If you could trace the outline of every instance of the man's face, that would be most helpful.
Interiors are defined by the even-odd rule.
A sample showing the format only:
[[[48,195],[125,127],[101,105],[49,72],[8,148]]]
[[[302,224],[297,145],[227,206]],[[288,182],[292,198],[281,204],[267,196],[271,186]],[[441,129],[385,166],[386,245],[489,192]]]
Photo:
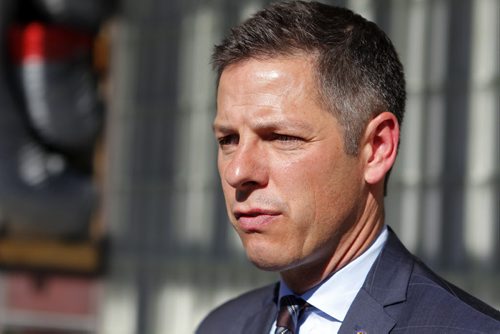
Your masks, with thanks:
[[[259,60],[251,59],[228,66],[223,72],[220,81],[217,100],[217,113],[214,123],[214,131],[219,144],[218,165],[228,213],[230,220],[240,237],[250,260],[262,269],[283,271],[305,266],[328,265],[343,234],[358,218],[362,210],[363,171],[359,158],[344,154],[342,129],[334,116],[321,106],[312,70],[312,59],[308,57],[293,56]]]

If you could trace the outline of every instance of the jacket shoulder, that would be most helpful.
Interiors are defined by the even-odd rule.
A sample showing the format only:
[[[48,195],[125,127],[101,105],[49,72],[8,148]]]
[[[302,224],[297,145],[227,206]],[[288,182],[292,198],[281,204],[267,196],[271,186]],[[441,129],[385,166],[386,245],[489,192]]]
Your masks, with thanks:
[[[406,323],[415,325],[419,322],[431,325],[427,322],[433,319],[435,326],[443,326],[443,328],[453,328],[458,333],[462,332],[467,333],[500,333],[500,312],[439,276],[433,272],[416,258],[415,266],[408,287],[408,305],[412,307],[412,312],[406,312],[408,318]]]
[[[248,319],[256,313],[262,310],[265,305],[273,302],[278,286],[277,282],[245,293],[219,306],[208,314],[200,324],[196,332],[198,334],[209,334],[230,332],[239,333]]]
[[[481,313],[482,313],[500,321],[500,312],[496,310],[482,301],[466,292],[460,288],[437,275],[417,258],[415,260],[416,264],[410,285],[415,288],[419,288],[428,284],[432,284],[436,285],[437,289],[440,293],[445,293],[459,303],[465,304]]]
[[[389,230],[389,237],[383,250],[372,269],[365,283],[364,288],[385,310],[395,322],[392,332],[397,333],[500,333],[500,313],[493,308],[442,278],[427,267],[424,263],[405,248],[393,232]],[[358,311],[357,316],[361,316]]]

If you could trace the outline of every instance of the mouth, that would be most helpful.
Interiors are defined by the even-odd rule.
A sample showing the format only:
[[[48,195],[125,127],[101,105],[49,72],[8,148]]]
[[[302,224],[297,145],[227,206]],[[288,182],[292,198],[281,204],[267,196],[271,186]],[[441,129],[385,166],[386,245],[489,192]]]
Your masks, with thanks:
[[[236,217],[237,224],[240,229],[245,232],[260,232],[281,214],[277,211],[258,209],[251,209],[253,210],[241,211],[237,211],[233,212],[235,219]]]

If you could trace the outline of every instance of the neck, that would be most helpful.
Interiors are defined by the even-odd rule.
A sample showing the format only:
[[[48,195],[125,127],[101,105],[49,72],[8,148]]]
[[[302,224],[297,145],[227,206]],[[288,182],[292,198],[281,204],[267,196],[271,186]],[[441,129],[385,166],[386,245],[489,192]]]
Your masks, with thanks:
[[[332,254],[321,261],[307,264],[281,272],[281,277],[292,291],[298,294],[302,294],[317,285],[330,276],[351,262],[367,250],[378,236],[383,226],[384,222],[383,206],[376,198],[370,195],[367,201],[363,211],[354,224],[351,225],[346,231],[340,232],[332,251]]]

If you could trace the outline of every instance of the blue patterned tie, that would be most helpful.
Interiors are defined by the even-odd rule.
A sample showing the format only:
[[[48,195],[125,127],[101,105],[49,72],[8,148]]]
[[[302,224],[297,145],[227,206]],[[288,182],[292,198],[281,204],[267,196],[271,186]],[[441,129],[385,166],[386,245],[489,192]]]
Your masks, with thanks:
[[[275,334],[295,334],[299,318],[306,305],[306,303],[303,299],[296,297],[293,295],[283,296],[280,300],[280,307],[277,318],[276,329]]]

